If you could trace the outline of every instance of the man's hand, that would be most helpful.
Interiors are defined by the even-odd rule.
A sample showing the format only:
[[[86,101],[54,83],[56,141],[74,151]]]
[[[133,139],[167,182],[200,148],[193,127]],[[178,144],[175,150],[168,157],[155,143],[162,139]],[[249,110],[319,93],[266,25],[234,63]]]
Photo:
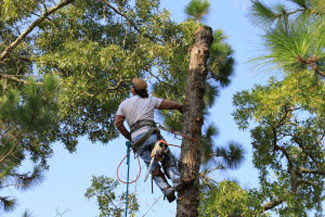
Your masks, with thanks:
[[[123,123],[125,119],[125,117],[121,115],[116,115],[115,118],[114,126],[115,124],[115,126],[122,135],[127,139],[131,141],[131,136],[129,132],[125,127]]]

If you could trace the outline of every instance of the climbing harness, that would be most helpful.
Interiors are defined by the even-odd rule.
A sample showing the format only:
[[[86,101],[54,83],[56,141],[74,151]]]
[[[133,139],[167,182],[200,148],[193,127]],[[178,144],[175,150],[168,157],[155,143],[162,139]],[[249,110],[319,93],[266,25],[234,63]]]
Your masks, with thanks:
[[[196,143],[200,142],[196,139],[189,137],[186,136],[178,132],[170,130],[164,127],[160,124],[151,120],[141,120],[143,121],[138,121],[134,124],[131,127],[131,132],[132,132],[141,128],[147,126],[151,127],[141,138],[134,143],[131,143],[129,140],[127,143],[128,151],[119,164],[117,170],[117,177],[119,181],[125,184],[132,184],[134,183],[140,178],[141,174],[141,165],[139,157],[139,155],[136,155],[136,159],[137,157],[139,171],[137,176],[136,177],[133,181],[128,181],[130,180],[125,181],[121,179],[119,174],[120,168],[125,159],[127,159],[128,171],[130,164],[129,166],[130,161],[129,161],[131,148],[134,150],[144,144],[151,135],[155,133],[160,134],[159,128],[175,135],[176,136],[181,136],[190,140]],[[157,151],[159,146],[155,145],[156,149],[157,150],[153,149],[151,162],[148,168],[147,173],[145,177],[145,181],[146,181],[155,158],[156,158],[157,153],[153,155],[154,150]],[[167,142],[163,140],[159,140],[156,144],[167,146],[178,147],[176,148],[181,148],[181,146],[172,144],[168,144]]]
[[[156,127],[156,122],[152,120],[143,119],[145,120],[140,120],[134,123],[130,128],[130,132],[131,134],[135,131],[141,128],[145,127],[149,127],[154,128]]]

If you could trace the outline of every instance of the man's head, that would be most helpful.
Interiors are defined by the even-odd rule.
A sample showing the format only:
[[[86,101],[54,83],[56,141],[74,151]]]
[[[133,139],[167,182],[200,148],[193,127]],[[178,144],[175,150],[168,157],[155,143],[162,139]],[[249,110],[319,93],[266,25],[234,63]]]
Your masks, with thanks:
[[[146,90],[147,88],[147,84],[143,79],[139,78],[133,78],[132,81],[133,87],[138,90]]]
[[[143,79],[139,78],[133,78],[132,81],[133,86],[132,87],[131,91],[133,95],[138,95],[143,98],[144,98],[148,97],[147,88],[147,84]]]

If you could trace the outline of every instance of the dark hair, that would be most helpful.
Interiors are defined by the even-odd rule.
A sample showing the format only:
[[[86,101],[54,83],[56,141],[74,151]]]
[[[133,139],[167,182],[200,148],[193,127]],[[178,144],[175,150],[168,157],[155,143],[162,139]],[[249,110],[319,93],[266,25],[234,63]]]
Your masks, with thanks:
[[[147,90],[148,89],[143,89],[137,90],[139,89],[133,88],[135,89],[135,93],[141,97],[142,98],[147,98],[149,96]]]

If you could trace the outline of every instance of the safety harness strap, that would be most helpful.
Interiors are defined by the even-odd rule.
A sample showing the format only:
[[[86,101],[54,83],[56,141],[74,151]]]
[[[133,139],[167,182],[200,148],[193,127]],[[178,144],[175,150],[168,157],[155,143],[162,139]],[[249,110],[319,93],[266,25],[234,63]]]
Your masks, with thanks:
[[[147,126],[152,127],[156,127],[156,125],[154,121],[152,120],[148,120],[144,119],[146,120],[140,120],[134,123],[130,128],[130,133],[136,132],[135,131]]]
[[[157,132],[157,130],[160,131],[156,128],[149,128],[151,129],[147,131],[140,139],[130,145],[135,149],[139,147],[145,143],[149,138],[151,135]]]

